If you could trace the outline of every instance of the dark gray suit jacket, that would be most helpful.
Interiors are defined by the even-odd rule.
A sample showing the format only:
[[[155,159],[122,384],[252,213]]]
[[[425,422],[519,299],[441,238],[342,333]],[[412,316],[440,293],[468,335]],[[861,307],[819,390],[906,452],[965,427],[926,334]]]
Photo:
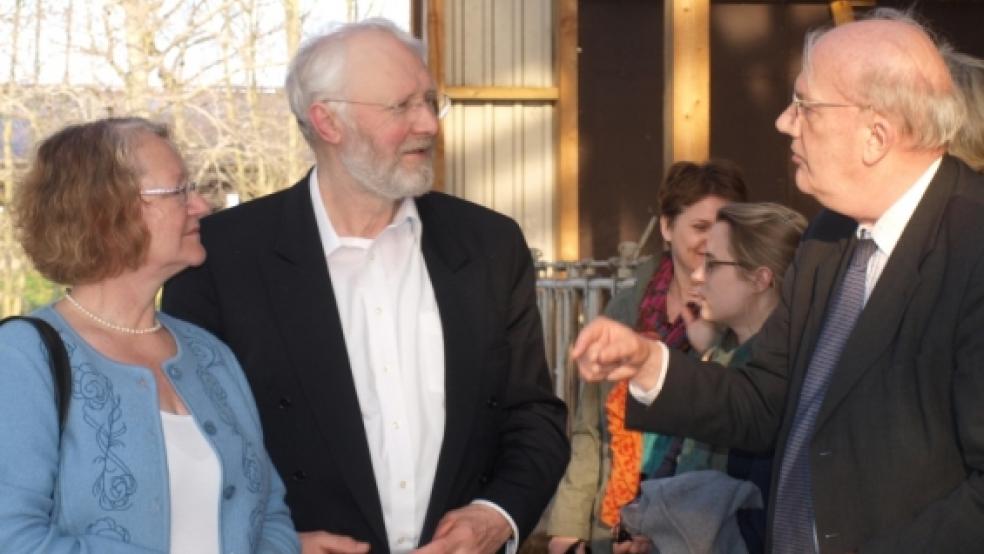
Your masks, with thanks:
[[[383,519],[361,415],[332,288],[305,178],[292,187],[203,219],[201,236],[209,257],[203,266],[183,271],[165,286],[163,301],[165,311],[205,327],[229,344],[244,368],[259,407],[268,451],[287,485],[287,502],[298,530],[323,529],[372,543],[372,552],[388,552]],[[541,324],[535,301],[534,276],[530,254],[518,227],[512,220],[476,205],[443,194],[429,193],[416,200],[423,227],[422,250],[439,308],[445,343],[446,429],[421,540],[427,543],[444,513],[482,497],[497,504],[513,517],[523,537],[531,531],[556,488],[569,458],[564,405],[553,394],[545,358]]]
[[[819,413],[810,449],[818,541],[822,553],[841,553],[852,549],[884,553],[984,552],[984,312],[984,179],[958,160],[946,157],[898,242],[844,350]],[[754,341],[751,361],[741,369],[725,371],[715,364],[701,364],[683,355],[672,354],[664,388],[657,400],[648,409],[630,399],[627,419],[630,426],[661,432],[689,435],[708,442],[761,451],[776,445],[776,460],[781,460],[805,373],[824,320],[828,301],[853,249],[856,222],[829,211],[821,213],[808,230],[786,278],[780,305]],[[778,467],[773,472],[773,492]]]

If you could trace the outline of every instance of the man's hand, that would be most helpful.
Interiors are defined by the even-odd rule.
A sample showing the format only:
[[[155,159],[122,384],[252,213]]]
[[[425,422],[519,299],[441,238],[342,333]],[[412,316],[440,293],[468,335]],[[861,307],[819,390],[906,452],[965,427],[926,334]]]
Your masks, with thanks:
[[[419,554],[494,553],[510,538],[512,531],[510,524],[501,514],[492,508],[479,504],[471,504],[449,512],[439,522],[432,541],[414,552]]]
[[[590,323],[580,332],[570,353],[571,358],[575,360],[582,378],[589,382],[596,382],[605,379],[612,381],[631,379],[640,387],[646,390],[652,389],[658,382],[662,359],[661,350],[654,341],[650,341],[626,326],[605,317],[598,317]]]
[[[324,531],[314,531],[312,532],[302,532],[298,533],[302,548],[302,554],[364,554],[370,551],[370,544],[357,541],[350,537],[332,534]]]

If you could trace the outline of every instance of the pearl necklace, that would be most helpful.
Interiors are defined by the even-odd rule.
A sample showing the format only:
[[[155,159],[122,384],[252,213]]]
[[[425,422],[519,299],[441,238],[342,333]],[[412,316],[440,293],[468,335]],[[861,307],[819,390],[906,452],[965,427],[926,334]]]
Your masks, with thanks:
[[[139,335],[154,333],[162,328],[162,323],[155,318],[155,324],[150,327],[142,328],[131,328],[115,324],[102,318],[91,312],[84,307],[71,295],[70,290],[66,290],[64,296],[72,305],[84,315],[101,325],[107,328],[124,334]]]

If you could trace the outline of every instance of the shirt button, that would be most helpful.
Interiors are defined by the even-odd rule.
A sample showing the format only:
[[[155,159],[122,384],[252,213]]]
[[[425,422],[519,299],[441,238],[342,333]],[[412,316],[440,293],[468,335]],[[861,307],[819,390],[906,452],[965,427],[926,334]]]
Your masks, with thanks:
[[[210,435],[215,435],[217,431],[216,425],[210,420],[203,423],[203,428],[206,433]]]
[[[405,489],[407,485],[407,482],[404,480],[399,482],[399,485],[401,489]]]
[[[138,378],[137,383],[138,387],[145,390],[149,388],[147,380],[144,378]]]
[[[399,422],[395,421],[394,420],[393,425],[394,430],[399,430],[400,427]]]
[[[174,379],[180,379],[182,375],[182,370],[177,367],[169,367],[167,371],[170,377]]]
[[[223,496],[226,500],[231,499],[235,494],[237,488],[233,485],[228,485],[223,491]]]
[[[376,315],[381,315],[382,313],[382,308],[380,307],[376,307],[375,310],[374,309]]]

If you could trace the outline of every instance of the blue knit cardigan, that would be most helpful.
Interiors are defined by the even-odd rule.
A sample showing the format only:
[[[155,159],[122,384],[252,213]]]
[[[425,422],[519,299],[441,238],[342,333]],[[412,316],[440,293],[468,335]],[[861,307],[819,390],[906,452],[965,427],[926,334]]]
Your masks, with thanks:
[[[3,552],[86,553],[167,553],[170,539],[169,481],[155,378],[149,369],[111,361],[88,345],[50,305],[33,314],[48,321],[59,331],[70,357],[73,378],[70,408],[60,439],[50,371],[45,349],[32,325],[15,320],[0,327],[0,548]],[[232,352],[209,332],[162,313],[158,317],[177,342],[178,354],[163,364],[164,371],[221,462],[219,506],[220,542],[222,553],[293,553],[301,550],[284,501],[284,486],[265,452],[258,414],[245,378]]]

